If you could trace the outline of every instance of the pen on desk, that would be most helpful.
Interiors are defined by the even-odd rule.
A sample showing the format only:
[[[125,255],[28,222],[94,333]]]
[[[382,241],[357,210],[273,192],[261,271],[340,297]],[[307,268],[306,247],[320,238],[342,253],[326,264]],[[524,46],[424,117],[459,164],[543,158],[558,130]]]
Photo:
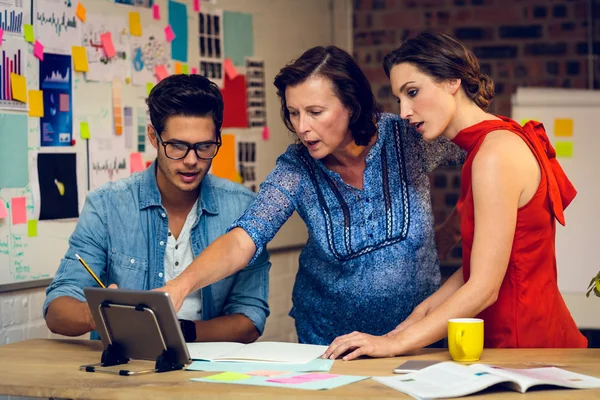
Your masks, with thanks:
[[[77,254],[75,254],[80,263],[84,266],[87,271],[94,279],[98,284],[100,287],[105,288],[107,288],[106,287],[95,274],[82,258]]]

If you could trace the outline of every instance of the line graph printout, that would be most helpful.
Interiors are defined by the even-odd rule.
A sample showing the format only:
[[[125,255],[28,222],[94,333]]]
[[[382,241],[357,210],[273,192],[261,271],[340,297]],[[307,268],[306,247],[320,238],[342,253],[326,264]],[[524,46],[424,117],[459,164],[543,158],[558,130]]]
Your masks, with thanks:
[[[86,80],[111,82],[115,79],[119,78],[124,80],[129,74],[130,61],[129,60],[130,49],[128,35],[125,26],[127,26],[125,18],[113,16],[107,16],[88,14],[86,23],[82,25],[82,44],[86,49],[89,66],[89,70],[86,74]],[[110,32],[116,52],[116,56],[111,58],[106,57],[100,37],[100,35],[107,32]]]
[[[44,60],[40,62],[40,88],[43,92],[44,104],[44,116],[40,118],[41,136],[41,146],[71,146],[72,134],[72,87],[71,56],[45,53]]]
[[[12,95],[12,90],[10,78],[10,72],[21,75],[25,74],[27,51],[27,43],[23,40],[12,39],[3,41],[0,47],[0,109],[8,109],[24,111],[27,110],[27,104],[13,100]]]
[[[42,38],[46,51],[67,54],[71,54],[71,46],[81,46],[81,31],[80,22],[75,15],[77,2],[60,0],[37,0],[34,17],[36,37]]]
[[[31,0],[0,0],[0,27],[6,35],[21,36],[23,35],[23,24],[30,24],[31,20]]]

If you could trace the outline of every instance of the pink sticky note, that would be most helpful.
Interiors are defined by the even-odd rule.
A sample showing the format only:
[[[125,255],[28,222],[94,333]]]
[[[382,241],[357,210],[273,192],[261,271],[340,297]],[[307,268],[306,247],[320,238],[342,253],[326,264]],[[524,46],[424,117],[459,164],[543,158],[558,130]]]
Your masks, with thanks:
[[[153,10],[153,18],[156,20],[160,20],[160,6],[157,4],[155,4],[152,6]]]
[[[195,12],[199,12],[200,10],[200,0],[194,0],[193,7],[193,8]]]
[[[107,57],[111,58],[117,55],[116,54],[116,53],[113,42],[112,37],[110,32],[108,32],[101,34],[100,37],[103,47]]]
[[[233,63],[230,58],[226,58],[223,63],[223,67],[226,73],[230,80],[233,80],[238,74],[236,69]]]
[[[169,72],[168,71],[164,65],[157,65],[155,68],[155,74],[159,82],[160,81],[164,79],[169,76]]]
[[[294,378],[296,378],[306,380],[322,380],[336,378],[340,376],[340,375],[333,374],[319,373],[307,373],[309,374],[304,374],[295,376]]]
[[[262,134],[262,138],[264,141],[268,141],[270,138],[270,132],[268,126],[264,126],[263,129]]]
[[[5,204],[3,200],[0,200],[0,219],[4,219],[4,218],[8,217],[8,211]]]
[[[269,379],[265,381],[268,382],[279,383],[286,384],[299,384],[309,382],[312,380],[302,379],[294,376],[294,377],[283,378]]]
[[[288,372],[282,371],[262,370],[258,370],[256,371],[249,372],[245,373],[248,375],[255,376],[261,376],[268,377],[285,374]]]
[[[1,27],[0,30],[0,47],[2,44],[2,39],[3,37],[4,31]]]
[[[145,168],[144,162],[142,158],[142,154],[138,152],[135,152],[130,154],[130,171],[131,173],[140,172],[144,170]]]
[[[176,35],[175,35],[171,26],[172,25],[167,25],[164,30],[167,42],[171,42],[175,39]]]
[[[26,197],[16,197],[11,199],[12,223],[13,225],[22,224],[27,224],[26,203]]]
[[[198,68],[192,67],[191,70],[191,74],[198,74]]]
[[[34,53],[35,57],[42,61],[44,60],[44,46],[37,40],[36,39],[34,46]]]

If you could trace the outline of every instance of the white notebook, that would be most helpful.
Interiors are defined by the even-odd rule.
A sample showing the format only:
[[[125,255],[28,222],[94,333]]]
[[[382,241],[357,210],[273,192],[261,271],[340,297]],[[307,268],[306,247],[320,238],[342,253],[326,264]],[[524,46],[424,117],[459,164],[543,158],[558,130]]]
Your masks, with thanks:
[[[192,360],[215,361],[240,362],[290,363],[291,364],[302,364],[307,363],[321,356],[326,351],[327,346],[279,342],[257,342],[249,344],[245,344],[232,342],[209,342],[205,343],[187,343],[188,349]]]

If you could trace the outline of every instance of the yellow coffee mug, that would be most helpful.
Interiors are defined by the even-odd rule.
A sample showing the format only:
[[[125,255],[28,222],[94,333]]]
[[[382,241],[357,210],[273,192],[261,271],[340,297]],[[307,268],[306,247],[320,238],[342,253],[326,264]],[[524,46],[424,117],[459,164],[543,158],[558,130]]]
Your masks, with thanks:
[[[476,318],[457,318],[448,321],[448,347],[453,360],[461,362],[470,362],[479,360],[483,351],[484,335],[484,320]]]

